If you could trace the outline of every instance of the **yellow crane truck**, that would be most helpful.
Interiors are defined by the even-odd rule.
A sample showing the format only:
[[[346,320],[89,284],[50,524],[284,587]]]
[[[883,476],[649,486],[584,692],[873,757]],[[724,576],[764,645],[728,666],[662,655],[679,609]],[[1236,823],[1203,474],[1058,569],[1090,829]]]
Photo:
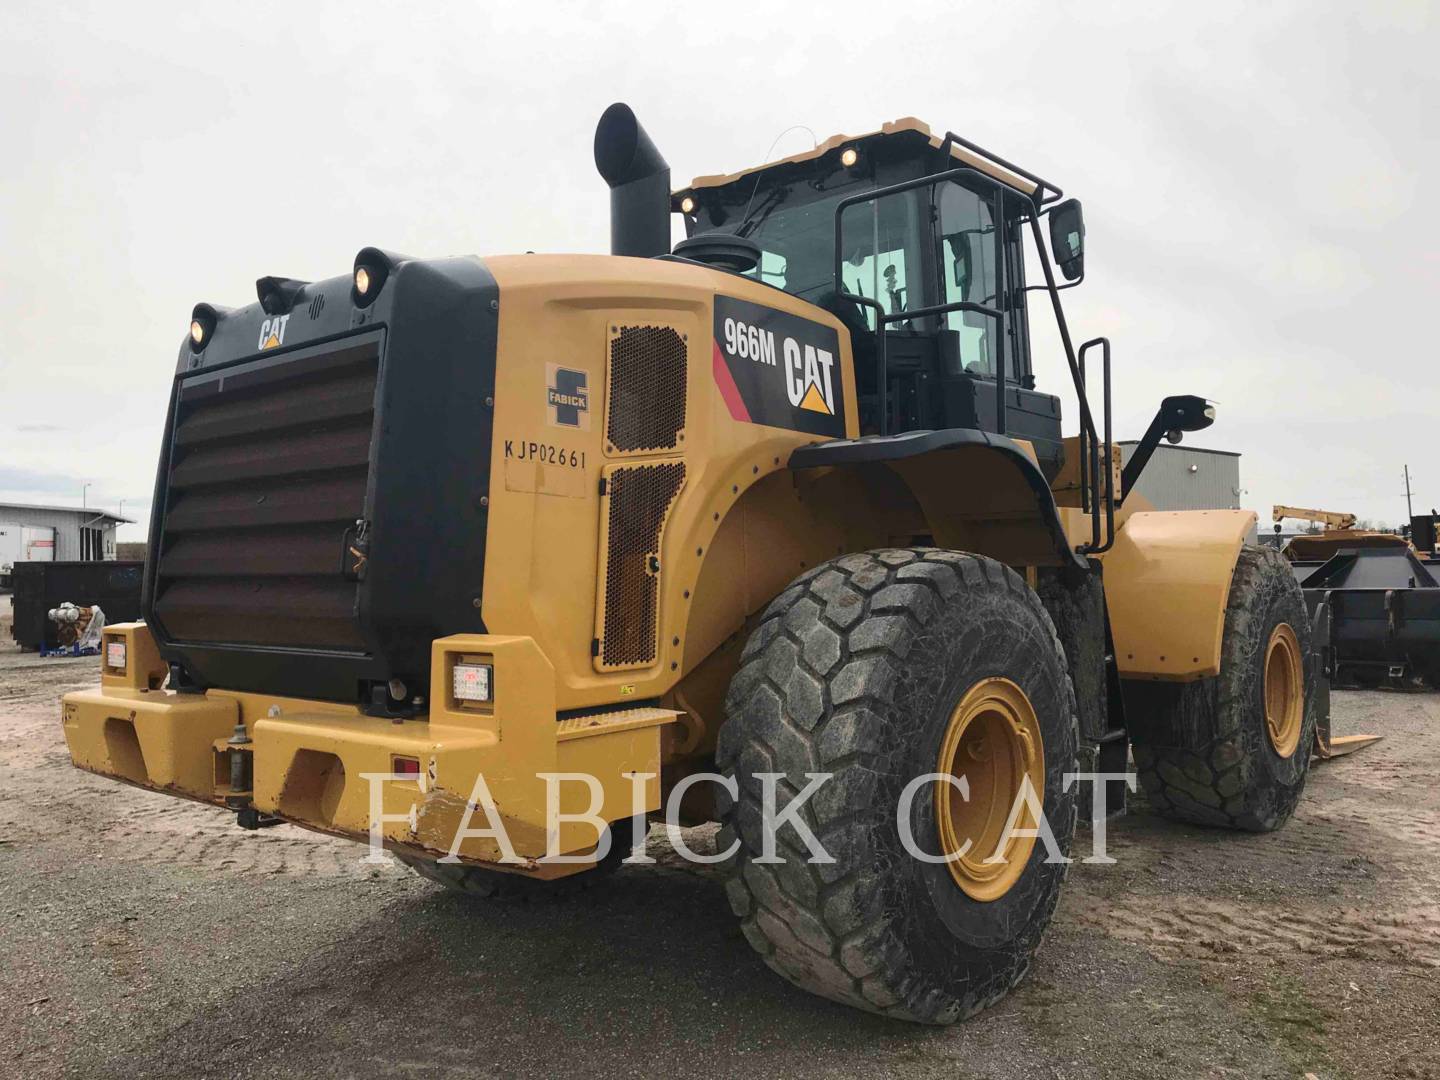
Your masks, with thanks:
[[[1213,422],[1202,397],[1168,397],[1123,469],[1110,429],[1110,343],[1101,337],[1074,347],[1060,295],[1084,279],[1083,211],[1054,184],[963,139],[907,118],[756,168],[671,189],[668,164],[623,103],[601,117],[594,158],[611,194],[612,253],[417,259],[366,246],[347,274],[317,282],[261,277],[254,304],[195,306],[174,376],[154,497],[142,623],[106,627],[100,688],[64,696],[62,723],[78,768],[233,811],[244,828],[283,822],[382,845],[423,875],[477,896],[560,894],[592,882],[629,852],[647,819],[717,820],[730,904],[767,965],[806,990],[899,1019],[951,1023],[997,1000],[1025,974],[1057,902],[1082,796],[1076,772],[1124,773],[1130,751],[1151,805],[1174,819],[1259,832],[1281,827],[1300,799],[1323,704],[1303,597],[1281,555],[1243,546],[1255,516],[1243,511],[1151,512],[1129,494],[1157,443]],[[1077,435],[1061,437],[1061,400],[1034,385],[1030,315],[1055,319],[1073,392]]]

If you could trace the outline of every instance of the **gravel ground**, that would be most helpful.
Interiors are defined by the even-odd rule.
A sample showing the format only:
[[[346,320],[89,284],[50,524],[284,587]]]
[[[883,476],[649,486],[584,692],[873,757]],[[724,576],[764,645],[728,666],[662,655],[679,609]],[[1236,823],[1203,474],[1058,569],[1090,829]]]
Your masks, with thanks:
[[[1440,1077],[1440,694],[1337,693],[1337,732],[1375,731],[1388,739],[1348,759],[1317,767],[1296,820],[1278,835],[1242,836],[1170,825],[1140,809],[1110,825],[1111,867],[1077,864],[1032,977],[998,1007],[955,1029],[925,1029],[883,1021],[798,993],[765,969],[740,936],[717,882],[665,857],[666,843],[651,834],[661,866],[624,868],[610,883],[574,902],[520,909],[454,898],[397,866],[365,866],[360,847],[286,826],[245,834],[222,812],[105,781],[69,768],[58,720],[58,694],[96,682],[95,660],[48,661],[15,652],[0,625],[0,1077],[236,1077],[835,1074],[971,1077]]]

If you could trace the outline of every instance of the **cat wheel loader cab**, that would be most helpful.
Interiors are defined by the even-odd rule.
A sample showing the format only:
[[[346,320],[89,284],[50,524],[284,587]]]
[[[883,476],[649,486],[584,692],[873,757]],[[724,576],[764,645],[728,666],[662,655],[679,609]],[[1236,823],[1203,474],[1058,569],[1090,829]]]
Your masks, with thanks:
[[[1254,516],[1241,512],[1153,513],[1126,496],[1156,443],[1214,420],[1203,398],[1169,397],[1123,472],[1110,428],[1110,343],[1101,337],[1073,348],[1053,265],[1073,285],[1085,275],[1082,209],[1051,183],[958,137],[907,119],[759,168],[671,188],[668,165],[625,105],[601,117],[594,158],[611,192],[612,254],[415,259],[367,246],[345,274],[318,282],[261,277],[254,304],[197,306],[175,370],[154,499],[142,623],[106,627],[100,689],[65,695],[63,727],[77,767],[232,810],[245,828],[283,822],[382,844],[427,877],[476,895],[566,893],[590,883],[625,856],[648,818],[721,821],[728,897],[769,966],[806,989],[901,1019],[948,1023],[994,1001],[1023,975],[1057,902],[1076,814],[1092,812],[1074,772],[1124,773],[1130,745],[1153,803],[1174,817],[1252,830],[1279,827],[1300,797],[1323,699],[1304,603],[1284,561],[1241,547]],[[1079,433],[1063,437],[1061,397],[1035,386],[1030,315],[1057,319]],[[670,250],[675,214],[687,238]]]

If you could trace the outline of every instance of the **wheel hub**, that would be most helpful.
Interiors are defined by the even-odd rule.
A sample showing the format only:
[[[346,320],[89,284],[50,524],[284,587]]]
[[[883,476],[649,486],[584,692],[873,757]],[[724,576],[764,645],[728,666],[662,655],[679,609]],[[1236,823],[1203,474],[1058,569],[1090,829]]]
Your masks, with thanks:
[[[1267,734],[1276,753],[1287,759],[1295,753],[1299,745],[1303,715],[1303,665],[1297,637],[1292,627],[1286,623],[1279,623],[1271,634],[1265,653],[1264,674],[1264,697]]]
[[[996,677],[979,681],[967,691],[952,713],[943,738],[936,771],[965,779],[969,787],[968,801],[956,785],[944,780],[937,781],[934,800],[941,851],[957,886],[973,899],[990,902],[1004,896],[1020,877],[1034,847],[1034,836],[1004,836],[1025,780],[1029,779],[1037,802],[1043,801],[1044,783],[1043,742],[1037,716],[1025,693],[1011,680]],[[1032,810],[1020,809],[1013,828],[1032,831],[1037,825]]]

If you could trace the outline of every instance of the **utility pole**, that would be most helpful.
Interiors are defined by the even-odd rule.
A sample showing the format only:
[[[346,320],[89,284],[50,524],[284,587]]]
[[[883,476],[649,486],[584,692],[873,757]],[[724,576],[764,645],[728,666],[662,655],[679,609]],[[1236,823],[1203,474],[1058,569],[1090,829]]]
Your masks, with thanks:
[[[1413,516],[1413,510],[1411,506],[1411,495],[1410,480],[1408,470],[1408,462],[1404,467],[1405,484],[1406,488],[1407,510],[1407,519]]]
[[[89,483],[84,483],[82,486],[82,508],[87,507],[87,497],[88,487],[92,485]]]

